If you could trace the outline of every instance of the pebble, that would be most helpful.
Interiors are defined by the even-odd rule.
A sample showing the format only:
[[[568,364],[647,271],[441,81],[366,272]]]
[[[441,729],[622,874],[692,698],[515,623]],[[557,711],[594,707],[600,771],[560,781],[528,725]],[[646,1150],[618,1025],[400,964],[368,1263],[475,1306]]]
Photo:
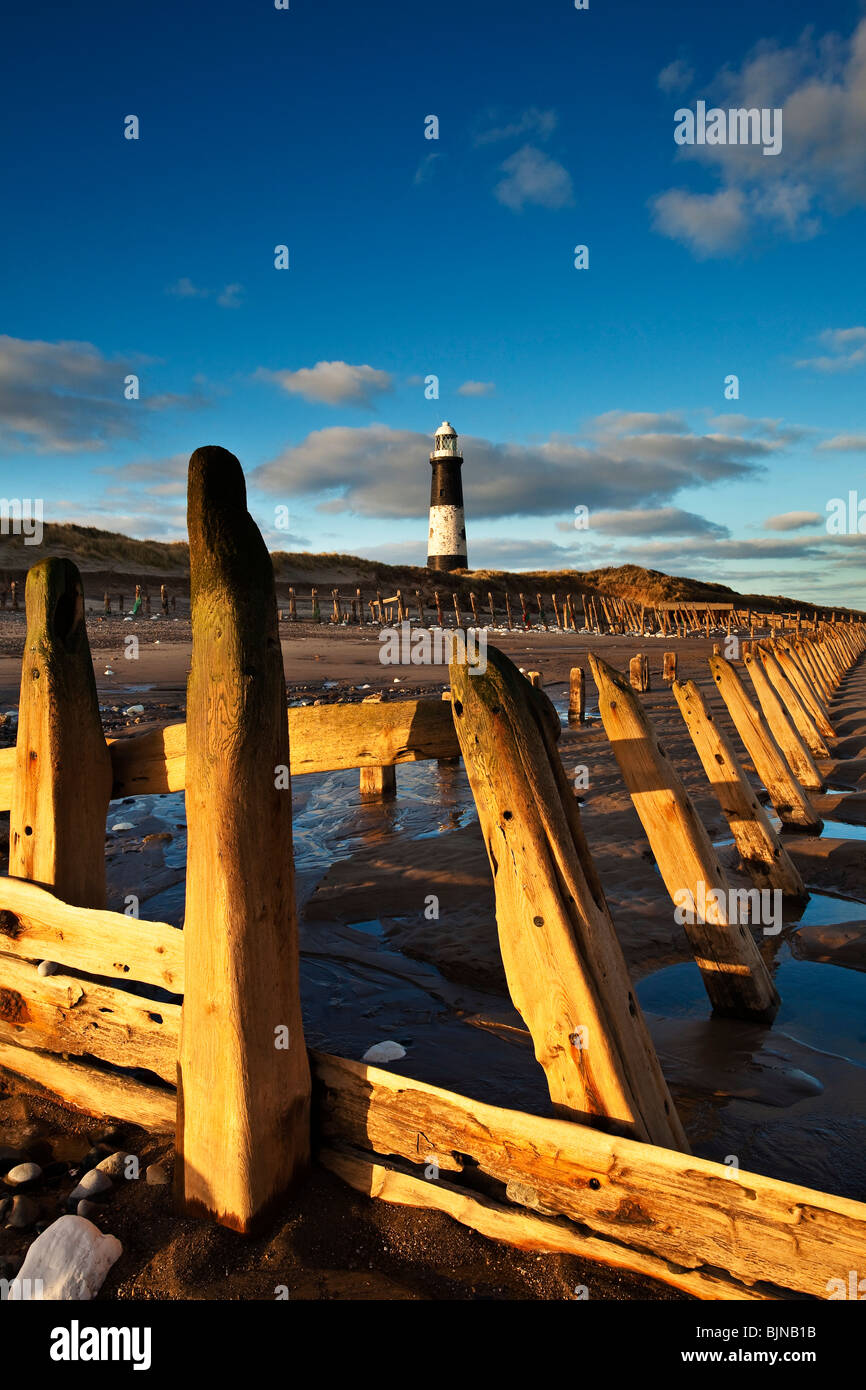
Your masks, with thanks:
[[[5,1176],[5,1180],[8,1185],[18,1188],[22,1188],[33,1184],[42,1176],[42,1169],[38,1164],[31,1162],[25,1162],[16,1165],[8,1170]]]
[[[43,977],[52,975],[57,973],[61,970],[61,966],[55,962],[47,960],[42,960],[37,967],[37,974]]]
[[[120,1150],[104,1158],[96,1164],[96,1171],[106,1174],[111,1178],[124,1177],[125,1163],[127,1156],[125,1150]]]
[[[59,1217],[31,1244],[19,1273],[20,1281],[42,1279],[42,1299],[50,1301],[73,1300],[90,1300],[98,1293],[109,1270],[123,1252],[122,1244],[113,1236],[104,1234],[87,1219],[72,1214]],[[20,1300],[23,1294],[13,1287],[9,1297]]]
[[[72,1203],[84,1198],[89,1198],[106,1193],[112,1189],[111,1177],[95,1168],[91,1168],[83,1176],[71,1193],[68,1200]]]
[[[374,1063],[385,1063],[401,1059],[406,1056],[406,1049],[391,1039],[371,1046],[363,1055],[362,1061]]]
[[[146,1183],[152,1185],[168,1185],[170,1178],[167,1168],[162,1163],[155,1163],[148,1166],[146,1170]]]
[[[29,1228],[39,1217],[39,1208],[36,1202],[30,1197],[26,1195],[16,1195],[12,1202],[11,1210],[7,1215],[7,1225],[15,1229],[23,1230]]]
[[[119,832],[128,831],[134,829],[133,823],[126,821],[120,821],[111,826],[112,832]]]
[[[140,704],[132,705],[123,710],[124,717],[125,716],[139,715],[144,713],[144,706]]]
[[[76,1214],[83,1218],[94,1220],[104,1211],[97,1203],[83,1199],[78,1202],[76,1209]]]

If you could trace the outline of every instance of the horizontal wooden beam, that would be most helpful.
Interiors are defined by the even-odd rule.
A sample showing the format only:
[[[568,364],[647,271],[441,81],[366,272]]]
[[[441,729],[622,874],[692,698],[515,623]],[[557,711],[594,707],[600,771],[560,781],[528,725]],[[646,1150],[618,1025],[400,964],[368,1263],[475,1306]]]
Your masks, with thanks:
[[[637,1273],[665,1282],[704,1300],[763,1301],[776,1296],[751,1289],[719,1274],[684,1269],[626,1244],[595,1236],[565,1219],[534,1214],[519,1206],[505,1204],[467,1189],[441,1175],[436,1181],[427,1180],[389,1164],[374,1162],[362,1156],[325,1148],[318,1155],[319,1161],[360,1193],[395,1204],[440,1211],[488,1238],[529,1250],[573,1255]]]
[[[154,1133],[173,1133],[176,1122],[176,1094],[174,1090],[164,1089],[88,1065],[57,1058],[43,1052],[30,1050],[0,1039],[0,1067],[43,1092],[52,1100],[100,1118],[120,1120]]]
[[[460,756],[450,704],[439,699],[428,699],[300,707],[289,709],[290,771],[293,776],[363,767],[371,767]],[[108,741],[114,780],[112,798],[184,790],[186,762],[186,724],[178,723],[141,734]],[[10,809],[15,749],[0,750],[0,811]]]
[[[123,1068],[145,1068],[173,1086],[176,1082],[181,1006],[154,1000],[62,972],[40,977],[34,963],[0,953],[0,1039],[53,1053],[95,1057]]]
[[[599,1242],[615,1242],[617,1261],[628,1253],[663,1261],[681,1271],[734,1280],[748,1290],[772,1296],[803,1294],[826,1299],[828,1282],[866,1264],[866,1205],[636,1141],[610,1136],[587,1126],[500,1109],[374,1067],[312,1052],[315,1112],[324,1147],[377,1164],[377,1155],[417,1165],[418,1178],[434,1163],[449,1182],[458,1173],[462,1186],[491,1197],[491,1180],[501,1184],[502,1207],[528,1208],[536,1215],[565,1217]]]
[[[37,885],[16,878],[0,877],[0,951],[30,961],[48,960],[97,975],[141,982],[179,994],[183,992],[183,933],[167,924],[145,921],[116,912],[71,907]]]

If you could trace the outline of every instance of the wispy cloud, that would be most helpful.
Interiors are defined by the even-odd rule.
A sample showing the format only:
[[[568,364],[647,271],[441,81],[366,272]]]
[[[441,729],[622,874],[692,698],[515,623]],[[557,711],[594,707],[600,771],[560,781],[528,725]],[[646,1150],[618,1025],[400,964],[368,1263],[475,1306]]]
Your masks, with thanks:
[[[182,277],[167,288],[166,293],[182,299],[203,299],[214,298],[219,307],[228,308],[236,308],[241,306],[244,286],[239,283],[228,284],[220,290],[212,290],[198,286],[188,277]]]
[[[467,397],[485,397],[494,395],[496,390],[495,383],[471,380],[468,380],[460,385],[457,389],[457,394]]]
[[[555,111],[530,107],[512,121],[478,130],[472,140],[477,147],[503,141],[522,139],[529,135],[542,140],[549,137],[557,127],[558,119]],[[496,119],[492,113],[488,119]]]
[[[830,352],[818,357],[801,359],[794,364],[799,368],[807,368],[830,373],[847,371],[866,363],[866,326],[856,326],[845,329],[827,329],[819,335],[819,340]]]

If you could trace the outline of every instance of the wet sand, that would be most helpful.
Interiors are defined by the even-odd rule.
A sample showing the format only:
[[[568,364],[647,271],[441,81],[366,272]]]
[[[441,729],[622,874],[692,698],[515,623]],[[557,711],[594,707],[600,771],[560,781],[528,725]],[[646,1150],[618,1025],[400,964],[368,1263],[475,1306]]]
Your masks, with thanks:
[[[802,917],[759,943],[783,993],[783,1010],[770,1030],[713,1018],[688,946],[599,721],[563,730],[559,747],[567,771],[587,766],[590,786],[580,794],[584,827],[660,1059],[696,1153],[842,1195],[866,1200],[863,1009],[866,1004],[866,865],[858,835],[866,823],[866,671],[861,663],[844,681],[833,711],[841,741],[826,771],[828,786],[848,789],[818,800],[833,833],[785,840],[814,893]],[[525,1030],[507,995],[498,947],[491,876],[463,766],[432,762],[398,767],[396,801],[362,805],[355,771],[295,778],[293,796],[305,1030],[309,1045],[359,1059],[375,1041],[396,1040],[407,1050],[393,1070],[495,1103],[550,1114],[545,1085]],[[261,1261],[283,1260],[302,1297],[563,1298],[580,1282],[601,1298],[670,1297],[662,1286],[558,1257],[532,1257],[488,1243],[434,1213],[420,1215],[362,1199],[318,1171],[311,1188],[254,1257],[238,1238],[174,1219],[165,1193],[125,1193],[107,1209],[105,1225],[131,1245],[104,1289],[105,1297],[268,1297]],[[661,682],[662,653],[677,650],[680,679],[698,679],[722,725],[734,732],[706,674],[713,639],[646,639],[537,632],[490,636],[518,665],[543,672],[545,687],[564,717],[568,669],[578,663],[587,671],[587,704],[591,715],[596,696],[585,658],[592,648],[621,670],[638,648],[648,653],[653,689],[643,700],[736,886],[748,887],[672,696]],[[140,898],[142,917],[182,924],[186,838],[182,796],[134,798],[109,808],[107,847],[110,906],[121,909],[129,892]],[[324,629],[282,635],[289,699],[297,703],[361,698],[372,691],[438,693],[448,681],[442,668],[381,666],[376,632]],[[181,719],[190,645],[161,636],[159,646],[143,644],[132,675],[118,645],[97,652],[94,663],[106,728],[116,732]],[[0,657],[0,712],[17,703],[20,659]],[[354,1256],[314,1214],[318,1200],[360,1235]],[[57,1126],[56,1107],[22,1096],[0,1101],[0,1129],[8,1104],[25,1105]],[[201,1292],[234,1250],[218,1296]],[[431,894],[438,898],[438,918],[424,915]],[[131,703],[144,705],[144,713],[123,715]]]

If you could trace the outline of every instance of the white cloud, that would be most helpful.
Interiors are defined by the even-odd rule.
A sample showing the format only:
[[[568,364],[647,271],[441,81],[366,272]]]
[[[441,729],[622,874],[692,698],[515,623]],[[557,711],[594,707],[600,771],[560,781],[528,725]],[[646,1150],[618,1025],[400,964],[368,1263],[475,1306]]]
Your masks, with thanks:
[[[824,523],[825,517],[818,513],[809,511],[790,511],[767,518],[763,524],[765,529],[783,532],[791,532],[819,525]]]
[[[483,438],[461,436],[466,463],[463,481],[467,507],[473,517],[572,515],[575,505],[611,509],[664,505],[683,487],[755,475],[776,447],[764,441],[684,432],[635,433],[584,442],[558,434],[538,443],[497,443]],[[378,424],[362,428],[332,427],[316,431],[255,470],[250,480],[257,488],[282,495],[319,495],[328,510],[380,517],[416,517],[420,512],[430,440],[428,435]]]
[[[699,94],[709,107],[783,110],[781,152],[766,158],[760,145],[685,145],[674,149],[671,110],[671,148],[680,160],[697,161],[716,176],[720,185],[715,193],[697,194],[684,189],[670,189],[651,200],[656,231],[685,243],[698,257],[727,255],[755,235],[804,239],[818,234],[824,217],[866,205],[866,19],[862,19],[849,37],[829,33],[817,38],[813,28],[807,28],[795,43],[787,47],[763,40],[746,57],[739,68],[726,64]],[[663,71],[670,74],[676,63]]]
[[[491,382],[487,382],[468,380],[462,384],[457,389],[457,394],[467,397],[482,397],[491,396],[496,393],[495,383]]]
[[[740,189],[728,188],[709,194],[696,194],[680,189],[671,189],[653,198],[651,202],[654,229],[666,236],[683,243],[700,259],[725,255],[736,249],[743,239],[749,221],[744,195]]]
[[[540,150],[530,145],[524,145],[501,164],[500,169],[505,176],[495,187],[495,196],[501,203],[515,211],[521,211],[527,203],[557,210],[574,202],[571,177],[565,167]]]
[[[356,404],[371,409],[375,397],[392,389],[392,378],[388,372],[365,365],[354,365],[341,361],[320,361],[311,368],[302,368],[296,371],[288,370],[270,371],[261,367],[255,375],[261,379],[273,381],[290,394],[299,395],[308,401],[336,406]]]

